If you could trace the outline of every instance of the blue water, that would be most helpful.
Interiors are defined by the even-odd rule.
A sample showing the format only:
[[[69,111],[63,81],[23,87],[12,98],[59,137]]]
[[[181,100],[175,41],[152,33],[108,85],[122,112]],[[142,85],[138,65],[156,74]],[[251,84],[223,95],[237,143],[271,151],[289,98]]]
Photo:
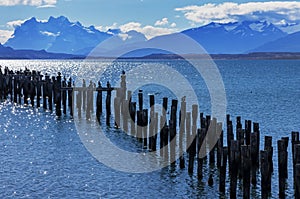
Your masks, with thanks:
[[[204,165],[204,177],[202,181],[197,180],[196,173],[188,176],[187,169],[180,170],[177,164],[175,167],[170,166],[154,172],[141,174],[126,173],[114,170],[97,161],[86,149],[78,136],[74,122],[70,116],[56,118],[54,113],[50,113],[40,109],[12,105],[8,102],[0,103],[0,198],[7,198],[146,198],[214,198],[219,197],[218,188],[218,170]],[[227,100],[227,113],[231,114],[235,124],[235,117],[239,115],[244,119],[249,119],[260,123],[261,141],[265,135],[273,136],[274,155],[273,159],[275,171],[272,177],[272,198],[278,198],[277,146],[276,141],[284,136],[290,136],[291,131],[300,131],[300,61],[293,60],[283,61],[279,60],[235,61],[225,61],[219,60],[216,64],[223,78]],[[150,64],[162,64],[175,69],[188,78],[200,101],[200,111],[210,115],[210,97],[206,85],[194,71],[186,69],[187,63],[178,60],[148,61],[121,61],[111,64],[108,60],[88,61],[83,62],[75,60],[60,61],[38,60],[1,60],[0,65],[16,69],[24,68],[37,69],[54,75],[59,70],[67,77],[71,76],[75,79],[82,67],[101,68],[109,64],[109,69],[101,80],[105,84],[107,80],[116,81],[122,69],[129,70],[135,67]],[[138,152],[142,151],[141,143],[121,131],[113,129],[106,129],[106,134],[113,143],[126,150]],[[144,87],[145,95],[149,93],[156,93],[157,103],[161,103],[161,98],[165,96],[174,97],[171,92],[157,85]],[[289,169],[289,175],[286,194],[289,199],[293,196],[292,169]],[[253,198],[260,198],[260,181],[256,187],[252,187],[251,192]],[[213,187],[206,186],[209,173],[213,174],[215,182]],[[227,176],[226,192],[225,197],[229,197],[229,180]],[[289,144],[289,168],[292,168],[291,163],[291,147]],[[242,196],[241,187],[238,191],[238,197]]]

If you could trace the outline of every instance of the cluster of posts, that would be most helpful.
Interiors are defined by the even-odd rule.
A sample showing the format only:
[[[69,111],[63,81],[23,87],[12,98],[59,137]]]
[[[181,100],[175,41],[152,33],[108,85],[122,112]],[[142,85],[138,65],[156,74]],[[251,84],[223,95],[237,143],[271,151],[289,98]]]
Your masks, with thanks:
[[[73,117],[73,111],[77,110],[78,117],[82,117],[82,113],[85,113],[86,119],[91,119],[93,112],[96,111],[96,117],[99,121],[102,113],[103,92],[107,92],[105,101],[106,111],[106,125],[110,127],[112,91],[116,91],[116,96],[113,101],[114,109],[114,127],[121,129],[142,142],[143,148],[155,152],[159,147],[160,155],[173,165],[177,162],[181,170],[187,166],[191,175],[196,169],[199,180],[203,179],[203,163],[208,162],[210,166],[217,166],[219,173],[219,190],[223,195],[226,191],[226,176],[230,179],[229,193],[232,199],[237,198],[237,180],[241,178],[243,187],[243,198],[250,198],[251,183],[254,188],[257,184],[257,175],[260,171],[261,179],[261,198],[268,198],[271,192],[272,184],[271,179],[273,172],[273,154],[272,137],[264,136],[264,149],[260,151],[260,133],[259,124],[246,119],[243,127],[241,117],[236,117],[235,134],[233,124],[229,114],[226,122],[227,130],[227,146],[224,146],[224,134],[222,124],[210,116],[198,112],[198,105],[192,105],[192,112],[187,112],[185,97],[181,99],[180,109],[178,115],[178,100],[172,100],[168,110],[168,98],[163,98],[161,115],[155,111],[155,95],[149,95],[149,109],[145,108],[143,90],[138,91],[138,107],[136,102],[132,102],[132,91],[126,91],[126,76],[124,70],[121,75],[120,88],[113,88],[108,81],[104,88],[99,81],[97,87],[92,81],[87,87],[84,79],[81,87],[75,87],[71,79],[62,78],[60,72],[56,77],[44,76],[38,71],[25,70],[13,72],[6,67],[3,73],[0,68],[0,100],[10,99],[15,104],[22,104],[40,107],[42,102],[43,108],[52,112],[54,105],[57,117],[67,113],[67,108]],[[278,152],[279,198],[285,198],[286,180],[288,176],[288,149],[289,137],[285,137],[277,141]],[[299,132],[293,132],[291,137],[295,198],[300,198],[300,149]],[[213,176],[210,174],[208,184],[213,184]],[[207,156],[203,155],[203,148],[205,153],[209,151]],[[199,119],[200,128],[196,127]],[[227,167],[230,172],[226,175]]]

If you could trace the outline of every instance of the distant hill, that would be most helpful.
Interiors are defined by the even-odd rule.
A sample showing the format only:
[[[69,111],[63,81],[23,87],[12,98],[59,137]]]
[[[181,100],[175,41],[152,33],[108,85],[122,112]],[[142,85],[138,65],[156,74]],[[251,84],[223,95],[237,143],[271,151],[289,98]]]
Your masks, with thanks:
[[[84,56],[73,55],[60,53],[49,53],[44,50],[37,51],[31,50],[15,50],[9,47],[4,47],[4,46],[0,44],[0,59],[75,59],[84,58]]]
[[[269,42],[251,50],[249,51],[252,52],[300,52],[300,31],[288,35],[284,37],[271,42]]]

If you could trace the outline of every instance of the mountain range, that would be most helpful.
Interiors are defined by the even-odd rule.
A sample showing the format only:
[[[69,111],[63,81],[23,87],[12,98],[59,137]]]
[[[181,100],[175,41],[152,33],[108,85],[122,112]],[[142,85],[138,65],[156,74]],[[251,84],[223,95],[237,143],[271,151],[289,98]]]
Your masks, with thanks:
[[[13,35],[0,49],[1,54],[5,51],[12,53],[13,49],[20,50],[34,51],[35,55],[46,53],[58,53],[62,56],[78,55],[85,56],[91,52],[100,44],[97,50],[99,56],[107,56],[115,54],[122,49],[133,49],[136,47],[145,47],[145,49],[141,49],[132,53],[127,55],[136,57],[145,56],[152,54],[167,54],[169,53],[159,49],[146,48],[158,43],[164,43],[164,45],[175,45],[179,34],[183,34],[191,38],[197,42],[210,54],[239,54],[257,52],[300,52],[300,45],[296,45],[300,43],[300,31],[290,34],[283,31],[278,27],[273,24],[266,21],[246,21],[231,23],[212,23],[196,28],[190,29],[177,33],[155,37],[149,40],[141,33],[134,30],[123,32],[119,29],[111,29],[104,32],[97,29],[93,26],[85,27],[79,22],[70,22],[65,16],[59,17],[51,17],[46,21],[39,21],[34,17],[26,21],[21,25],[16,27]],[[185,52],[189,54],[195,54],[200,53],[193,51]],[[180,53],[184,54],[185,50]]]

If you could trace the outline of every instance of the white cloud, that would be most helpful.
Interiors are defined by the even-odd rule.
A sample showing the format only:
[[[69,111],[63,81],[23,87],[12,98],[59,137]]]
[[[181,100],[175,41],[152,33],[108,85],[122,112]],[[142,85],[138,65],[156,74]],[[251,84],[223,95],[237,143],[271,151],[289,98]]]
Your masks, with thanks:
[[[127,32],[131,30],[134,30],[138,32],[142,33],[147,37],[145,38],[150,39],[156,36],[164,35],[173,33],[177,31],[176,29],[172,28],[166,28],[150,26],[151,25],[142,26],[142,24],[137,22],[130,22],[126,24],[120,26],[120,30],[123,32]]]
[[[155,26],[163,26],[168,24],[169,22],[168,23],[168,18],[164,18],[155,22]]]
[[[107,26],[96,26],[95,28],[103,32],[106,32],[110,29],[117,29],[118,28],[118,24],[116,23],[111,24],[113,25]]]
[[[0,43],[3,44],[12,36],[13,32],[14,31],[6,30],[0,30]]]
[[[170,27],[174,28],[178,25],[176,23],[172,23],[170,26]]]
[[[9,28],[14,28],[21,25],[22,24],[29,19],[24,19],[26,20],[18,20],[7,22],[8,29]]]
[[[23,5],[39,7],[54,7],[56,5],[57,1],[58,0],[1,0],[0,2],[0,6],[10,6]]]
[[[193,22],[201,24],[206,24],[212,21],[222,23],[232,22],[244,20],[266,20],[273,23],[277,23],[285,19],[287,23],[300,23],[300,2],[292,1],[270,1],[268,2],[255,2],[241,3],[225,2],[220,4],[216,4],[210,3],[200,6],[193,5],[175,9],[176,11],[180,11],[184,13],[185,18]]]

